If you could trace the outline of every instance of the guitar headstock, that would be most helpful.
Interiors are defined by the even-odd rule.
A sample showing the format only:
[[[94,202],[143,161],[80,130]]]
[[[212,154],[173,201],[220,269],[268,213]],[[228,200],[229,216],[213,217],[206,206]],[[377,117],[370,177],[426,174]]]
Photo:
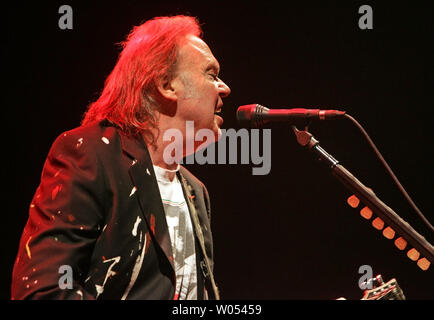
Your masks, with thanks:
[[[379,275],[367,281],[366,285],[372,285],[372,289],[365,290],[363,296],[361,300],[406,300],[405,296],[402,290],[397,283],[396,279],[392,279],[385,283],[383,281],[381,275]]]
[[[376,229],[380,231],[382,230],[382,233],[384,237],[390,240],[394,239],[394,243],[397,248],[402,251],[407,249],[408,241],[413,242],[413,248],[409,247],[411,248],[407,251],[407,257],[411,260],[417,262],[418,267],[424,271],[426,271],[430,268],[431,262],[427,257],[421,257],[421,254],[414,246],[415,241],[410,238],[406,239],[407,235],[398,235],[395,231],[391,226],[386,226],[384,221],[379,217],[374,217],[373,212],[367,205],[360,210],[360,215],[367,220],[372,220],[371,225]],[[354,209],[359,206],[360,202],[356,195],[351,195],[347,200],[348,205]],[[422,236],[422,241],[426,241]],[[428,242],[427,246],[432,246]]]

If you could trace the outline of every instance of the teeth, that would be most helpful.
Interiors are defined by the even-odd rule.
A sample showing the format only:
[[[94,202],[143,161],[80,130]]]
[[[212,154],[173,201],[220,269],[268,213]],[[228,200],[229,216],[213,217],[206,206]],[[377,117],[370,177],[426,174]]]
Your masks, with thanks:
[[[215,114],[220,113],[221,113],[222,109],[222,105],[220,105],[216,104],[215,109],[215,113],[214,111]]]

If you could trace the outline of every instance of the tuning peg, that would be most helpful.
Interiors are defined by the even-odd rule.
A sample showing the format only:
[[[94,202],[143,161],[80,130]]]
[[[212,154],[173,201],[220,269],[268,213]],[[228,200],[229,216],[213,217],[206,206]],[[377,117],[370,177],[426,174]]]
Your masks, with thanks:
[[[422,258],[417,261],[417,265],[423,270],[425,271],[429,268],[431,263],[430,262],[430,261],[425,258]]]
[[[400,250],[404,250],[407,245],[407,241],[404,238],[401,237],[397,238],[394,242],[395,246]]]
[[[366,219],[368,220],[371,219],[372,215],[372,210],[368,207],[367,206],[365,207],[360,211],[360,215]]]
[[[393,239],[395,235],[395,231],[389,226],[383,230],[383,236],[388,239]]]
[[[350,196],[347,200],[347,203],[353,208],[357,208],[360,202],[360,200],[354,195]]]
[[[407,255],[411,260],[415,261],[419,259],[420,253],[414,248],[410,249],[407,253]]]
[[[377,229],[380,230],[382,230],[384,226],[384,221],[380,218],[379,217],[375,218],[372,222],[372,226]]]

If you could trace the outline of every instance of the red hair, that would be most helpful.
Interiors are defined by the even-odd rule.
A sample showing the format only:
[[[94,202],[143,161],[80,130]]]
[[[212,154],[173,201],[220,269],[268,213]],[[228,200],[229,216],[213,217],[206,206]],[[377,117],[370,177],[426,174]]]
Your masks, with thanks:
[[[196,18],[181,15],[170,17],[157,17],[133,28],[126,41],[122,43],[123,49],[115,66],[111,73],[106,79],[104,88],[99,98],[89,106],[82,121],[82,126],[106,119],[118,126],[126,135],[137,135],[143,133],[150,133],[150,129],[157,126],[154,111],[159,109],[155,98],[158,93],[156,89],[156,80],[165,77],[171,78],[175,68],[179,46],[187,35],[201,36],[202,31]]]

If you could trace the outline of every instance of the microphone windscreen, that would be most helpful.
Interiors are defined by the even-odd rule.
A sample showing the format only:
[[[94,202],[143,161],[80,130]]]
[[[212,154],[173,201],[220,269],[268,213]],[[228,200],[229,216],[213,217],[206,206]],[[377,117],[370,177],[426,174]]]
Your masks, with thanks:
[[[255,111],[257,105],[255,104],[251,104],[247,105],[244,105],[239,107],[236,114],[237,120],[241,123],[250,122]]]

